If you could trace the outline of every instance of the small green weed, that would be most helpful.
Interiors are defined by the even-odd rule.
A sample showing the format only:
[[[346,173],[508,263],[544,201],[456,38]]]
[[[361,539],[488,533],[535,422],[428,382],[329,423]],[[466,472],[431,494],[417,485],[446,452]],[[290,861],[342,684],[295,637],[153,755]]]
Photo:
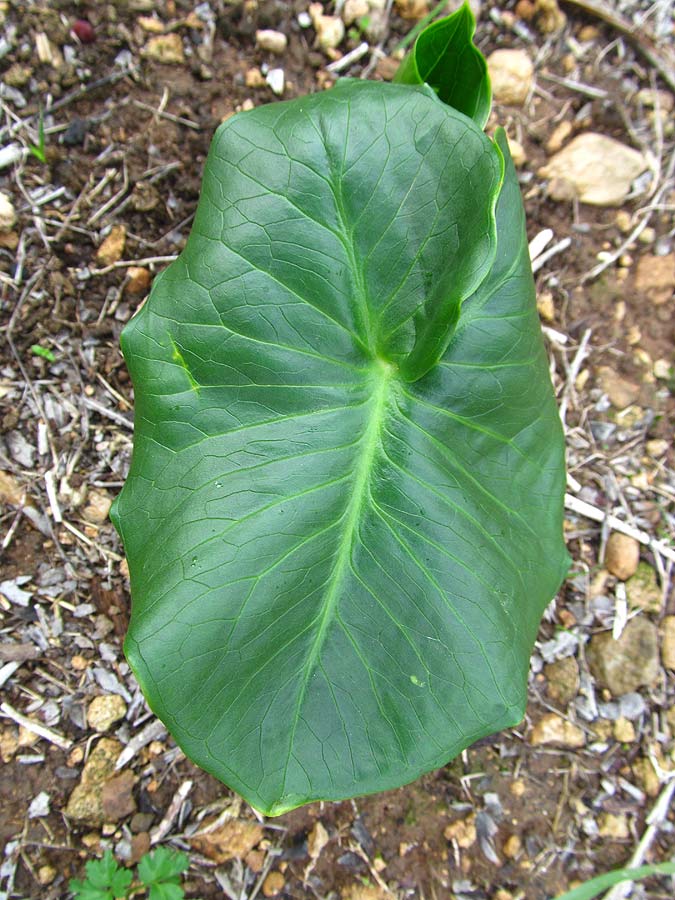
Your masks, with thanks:
[[[30,348],[31,353],[44,359],[50,362],[55,362],[56,358],[55,354],[49,349],[42,346],[38,344],[33,344]]]
[[[46,164],[47,160],[46,158],[45,141],[44,119],[42,109],[39,113],[38,132],[38,144],[36,145],[31,143],[28,147],[30,153],[41,163]]]
[[[566,893],[556,898],[556,900],[593,900],[613,886],[626,881],[633,883],[648,877],[656,875],[675,875],[675,862],[671,862],[646,865],[635,868],[624,868],[615,870],[596,877],[586,882]]]
[[[126,900],[133,897],[146,897],[150,900],[183,900],[184,893],[180,883],[180,875],[189,868],[189,859],[187,854],[160,847],[153,852],[145,855],[140,860],[135,872],[119,865],[110,850],[106,851],[102,859],[90,861],[86,865],[86,879],[82,881],[75,879],[71,879],[69,886],[75,900]]]

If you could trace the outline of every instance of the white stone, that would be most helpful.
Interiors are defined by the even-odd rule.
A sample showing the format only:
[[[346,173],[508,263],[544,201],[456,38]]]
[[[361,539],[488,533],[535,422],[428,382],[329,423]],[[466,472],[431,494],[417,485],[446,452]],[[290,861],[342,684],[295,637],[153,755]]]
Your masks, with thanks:
[[[281,32],[269,29],[256,31],[256,44],[261,49],[278,55],[283,54],[287,47],[287,36]]]
[[[279,96],[283,94],[285,86],[285,74],[283,69],[279,68],[274,68],[267,73],[266,82],[274,93]]]
[[[6,193],[0,191],[0,232],[9,232],[15,224],[17,219],[15,210],[10,198]]]
[[[549,180],[548,194],[555,200],[567,200],[576,198],[585,203],[600,206],[620,205],[629,193],[634,179],[647,169],[647,162],[641,153],[613,139],[597,133],[587,132],[576,137],[562,150],[554,156],[538,173]]]
[[[509,148],[514,165],[518,168],[524,165],[527,161],[527,154],[522,144],[513,138],[509,137],[508,142]]]
[[[340,44],[344,37],[345,33],[345,27],[342,19],[337,16],[327,16],[323,14],[324,7],[319,3],[312,3],[309,8],[309,12],[317,35],[317,40],[320,47],[325,50],[336,48]]]
[[[50,797],[47,793],[43,791],[36,796],[31,802],[29,806],[28,813],[28,818],[39,818],[47,816],[50,811]]]
[[[348,26],[364,16],[368,14],[370,8],[368,0],[346,0],[342,12],[342,16],[344,23]]]
[[[577,726],[560,716],[552,713],[546,715],[534,726],[529,742],[534,746],[554,744],[573,749],[584,747],[586,742],[584,732]]]
[[[497,102],[507,105],[522,106],[529,95],[532,86],[534,74],[534,67],[529,56],[524,50],[512,49],[502,49],[494,51],[488,58],[487,63],[494,97]]]

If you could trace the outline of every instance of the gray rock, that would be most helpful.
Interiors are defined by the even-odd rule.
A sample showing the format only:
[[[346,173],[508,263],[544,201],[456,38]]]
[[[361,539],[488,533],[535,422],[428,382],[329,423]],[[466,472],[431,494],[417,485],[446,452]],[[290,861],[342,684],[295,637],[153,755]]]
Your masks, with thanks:
[[[614,639],[609,631],[594,636],[588,644],[587,657],[592,674],[601,685],[608,688],[615,697],[635,691],[641,687],[651,685],[657,678],[659,671],[659,654],[657,628],[644,617],[638,616],[629,622],[618,640]]]

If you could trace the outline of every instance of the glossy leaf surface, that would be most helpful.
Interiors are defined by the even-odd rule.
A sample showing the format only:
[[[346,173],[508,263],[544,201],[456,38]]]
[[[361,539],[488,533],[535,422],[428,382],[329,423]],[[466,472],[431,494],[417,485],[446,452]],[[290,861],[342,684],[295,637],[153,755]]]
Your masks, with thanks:
[[[522,719],[529,657],[541,613],[555,592],[567,565],[562,539],[563,447],[535,305],[518,183],[502,137],[499,150],[469,118],[440,103],[430,88],[343,81],[331,91],[237,115],[220,127],[209,155],[198,213],[185,251],[158,280],[146,305],[124,330],[123,347],[136,390],[136,431],[132,470],[113,513],[127,550],[134,608],[125,650],[151,705],[189,756],[266,813],[277,814],[314,799],[337,799],[398,786],[447,761],[475,740]]]
[[[483,129],[487,121],[491,106],[491,88],[485,59],[473,42],[476,24],[470,8],[466,3],[453,14],[437,21],[422,31],[409,54],[405,57],[394,78],[397,83],[416,84],[428,83],[443,102],[470,117]]]

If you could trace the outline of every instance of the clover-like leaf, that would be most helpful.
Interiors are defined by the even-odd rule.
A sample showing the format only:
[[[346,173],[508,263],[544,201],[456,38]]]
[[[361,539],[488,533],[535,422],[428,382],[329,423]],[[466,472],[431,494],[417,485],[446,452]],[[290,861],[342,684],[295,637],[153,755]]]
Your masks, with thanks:
[[[128,870],[119,866],[111,851],[107,850],[101,860],[90,860],[85,867],[87,878],[83,881],[73,879],[70,883],[70,889],[75,895],[78,900],[111,900],[126,897],[128,889],[133,879],[132,873]]]
[[[266,813],[277,814],[314,799],[337,799],[398,786],[444,763],[480,737],[520,721],[524,708],[529,657],[541,614],[568,567],[562,536],[563,444],[536,308],[518,185],[503,134],[492,143],[470,118],[441,103],[431,88],[346,81],[327,92],[238,114],[221,126],[211,147],[194,227],[183,254],[155,281],[151,297],[124,330],[123,347],[136,392],[134,452],[131,473],[113,512],[129,558],[133,603],[126,653],[151,705],[189,756]]]
[[[183,900],[184,896],[184,891],[178,884],[171,882],[159,882],[152,885],[150,888],[148,900]]]
[[[73,893],[75,900],[116,900],[111,890],[94,887],[86,880],[71,879],[69,883],[69,890]]]
[[[172,882],[177,883],[179,876],[189,868],[189,858],[187,854],[163,847],[159,847],[151,853],[144,855],[138,863],[138,876],[143,884],[148,885],[158,882]]]

